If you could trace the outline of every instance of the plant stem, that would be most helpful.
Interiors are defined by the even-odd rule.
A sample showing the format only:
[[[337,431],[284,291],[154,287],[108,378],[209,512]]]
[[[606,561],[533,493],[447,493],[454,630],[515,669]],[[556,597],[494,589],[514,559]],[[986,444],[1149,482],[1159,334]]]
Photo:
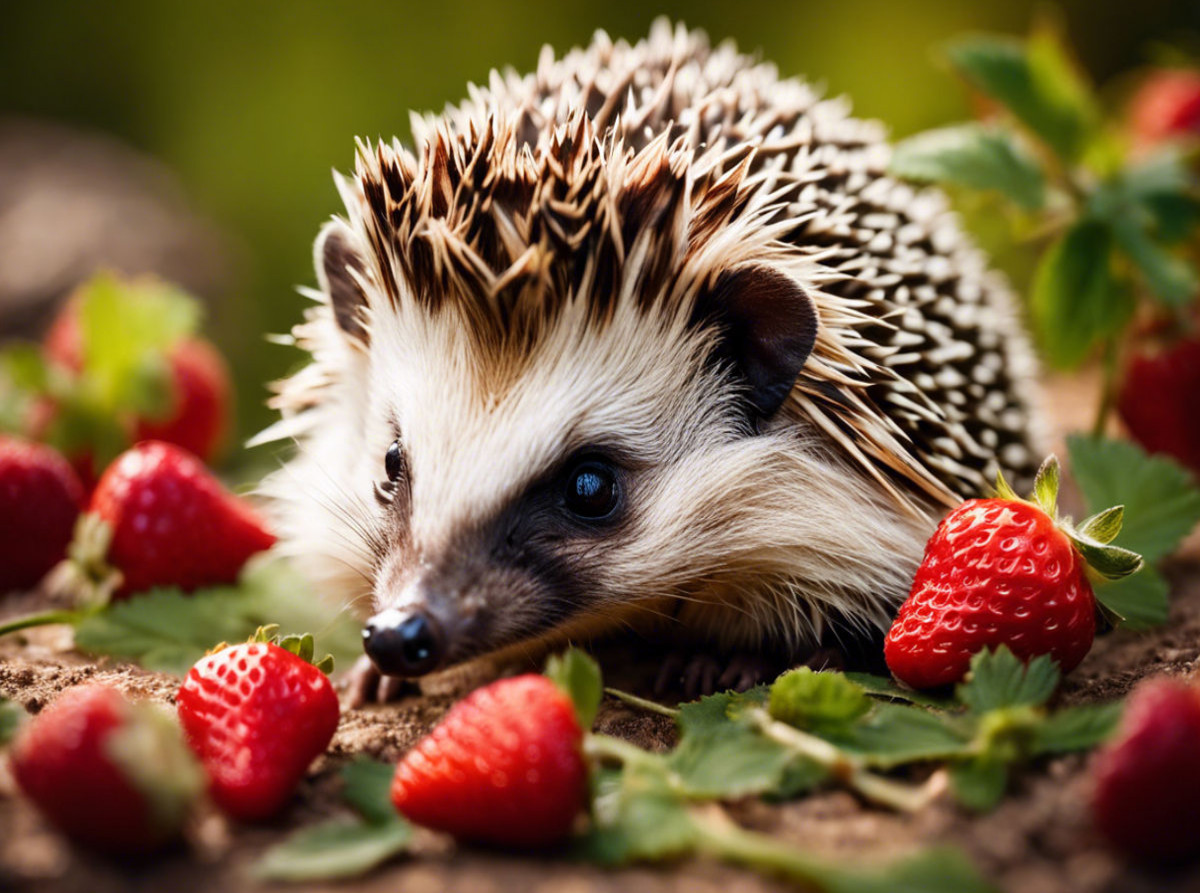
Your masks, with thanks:
[[[646,711],[673,718],[677,718],[680,711],[676,708],[671,708],[666,706],[611,687],[605,687],[604,692],[623,702]]]
[[[1105,344],[1102,359],[1102,387],[1100,400],[1092,430],[1092,436],[1097,439],[1104,436],[1115,399],[1115,394],[1117,374],[1117,348],[1115,339],[1109,338]]]
[[[694,811],[691,818],[697,834],[697,850],[717,859],[758,869],[765,869],[823,891],[834,889],[838,872],[822,861],[774,839],[744,829],[730,821],[720,810]]]
[[[2,636],[28,628],[56,624],[74,624],[83,616],[83,612],[72,610],[58,610],[24,615],[0,624],[0,636]]]
[[[869,771],[863,761],[846,753],[823,739],[773,719],[763,710],[759,709],[748,713],[749,717],[765,736],[795,753],[817,763],[866,799],[899,811],[912,812],[922,808],[938,796],[945,789],[946,781],[944,775],[936,774],[922,785],[913,785],[893,780]]]
[[[655,755],[638,747],[633,744],[622,739],[607,735],[595,733],[588,733],[585,737],[583,747],[586,755],[593,758],[612,760],[626,765],[635,764],[647,758],[653,758]]]

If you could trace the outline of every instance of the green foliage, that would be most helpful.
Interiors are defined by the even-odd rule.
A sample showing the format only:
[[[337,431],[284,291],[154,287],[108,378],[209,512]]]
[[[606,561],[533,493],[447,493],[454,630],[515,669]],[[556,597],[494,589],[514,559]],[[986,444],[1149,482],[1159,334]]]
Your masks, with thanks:
[[[1118,333],[1132,315],[1134,307],[1133,295],[1128,282],[1117,276],[1111,262],[1113,239],[1109,227],[1097,220],[1085,219],[1073,225],[1043,254],[1035,273],[1030,301],[1034,331],[1047,359],[1054,367],[1069,368],[1077,366],[1089,355],[1097,343]]]
[[[677,777],[680,791],[689,797],[713,799],[734,798],[755,794],[764,794],[778,789],[791,765],[797,761],[796,755],[758,733],[745,723],[729,721],[702,734],[686,734],[668,759],[668,765]],[[792,775],[792,784],[798,780]]]
[[[871,695],[910,703],[934,709],[949,709],[955,705],[952,699],[928,694],[901,687],[893,679],[860,672],[845,672],[845,676]]]
[[[966,681],[959,687],[958,698],[971,711],[978,714],[1006,708],[1027,706],[1042,707],[1056,691],[1060,676],[1057,664],[1047,655],[1038,656],[1026,664],[1019,659],[1004,645],[994,650],[981,651],[972,657]]]
[[[237,586],[215,587],[188,594],[176,589],[157,589],[110,605],[84,618],[75,629],[76,646],[84,652],[130,659],[149,669],[183,675],[201,657],[218,643],[244,641],[263,625],[277,624],[286,632],[300,634],[313,630],[336,659],[349,666],[361,651],[359,626],[347,613],[322,601],[285,563],[268,559],[249,563]]]
[[[1073,162],[1080,158],[1095,130],[1098,114],[1088,86],[1079,75],[1056,38],[1045,31],[1024,42],[1000,37],[981,35],[958,40],[948,46],[947,54],[953,66],[975,87],[1003,106],[1064,161]]]
[[[1027,210],[1036,210],[1045,203],[1045,178],[1037,162],[1008,132],[969,123],[924,132],[899,142],[895,147],[890,166],[891,174],[910,180],[958,185],[977,190],[995,190]]]
[[[603,694],[600,669],[595,661],[579,649],[570,648],[563,655],[552,657],[547,664],[545,673],[572,701],[580,727],[585,730],[591,728]]]
[[[397,814],[390,800],[390,784],[395,771],[392,765],[363,758],[342,768],[343,798],[362,816],[359,820],[339,818],[299,830],[283,842],[269,849],[254,867],[253,872],[259,879],[296,882],[360,876],[408,849],[412,834],[412,827]]]
[[[863,759],[872,766],[885,769],[911,763],[955,758],[966,754],[970,748],[970,729],[960,723],[956,717],[927,711],[917,707],[887,703],[878,705],[858,723],[849,728],[822,736],[847,753]]]
[[[344,800],[369,822],[379,824],[389,822],[397,816],[391,801],[390,790],[396,769],[393,764],[361,756],[341,769]]]
[[[1032,752],[1035,756],[1058,753],[1088,750],[1107,740],[1115,730],[1123,709],[1121,701],[1101,704],[1085,705],[1061,709],[1051,714],[1036,728],[1032,744]]]
[[[406,850],[411,838],[411,826],[396,817],[392,822],[375,824],[345,819],[337,819],[300,830],[281,843],[267,850],[253,869],[253,875],[262,880],[299,882],[360,876]]]
[[[1008,766],[1002,761],[987,757],[980,757],[957,763],[952,766],[950,777],[956,799],[964,806],[974,811],[981,812],[991,810],[1000,802],[1006,790],[1009,778]]]
[[[871,703],[863,689],[840,673],[817,672],[807,667],[801,667],[782,674],[771,687],[768,708],[772,717],[801,729],[813,730],[845,728],[871,709]]]

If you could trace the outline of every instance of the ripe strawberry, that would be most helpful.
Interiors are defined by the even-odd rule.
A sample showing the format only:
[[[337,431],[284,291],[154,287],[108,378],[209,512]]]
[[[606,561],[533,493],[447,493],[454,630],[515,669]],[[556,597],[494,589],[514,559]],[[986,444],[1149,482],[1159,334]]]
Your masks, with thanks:
[[[451,709],[435,728],[399,761],[391,790],[392,801],[398,811],[415,822],[469,840],[524,847],[542,847],[566,839],[586,797],[587,772],[581,748],[582,733],[570,699],[546,677],[530,674],[496,682],[476,691]]]
[[[33,587],[56,564],[63,559],[84,500],[84,493],[78,477],[64,458],[48,446],[0,436],[0,593]]]
[[[1200,392],[1200,336],[1180,340],[1157,352],[1144,352],[1134,355],[1127,365],[1117,400],[1117,409],[1131,436],[1149,452],[1167,454],[1200,475],[1200,414],[1195,413],[1195,395]]]
[[[959,682],[966,674],[972,654],[1004,643],[1023,660],[1048,653],[1066,673],[1075,667],[1091,648],[1096,626],[1096,600],[1085,570],[1089,565],[1103,576],[1116,578],[1136,571],[1142,563],[1139,555],[1108,545],[1121,529],[1121,507],[1091,517],[1075,529],[1068,520],[1056,520],[1058,462],[1052,457],[1042,466],[1035,488],[1037,503],[1019,500],[1001,479],[999,498],[968,500],[946,516],[930,539],[910,592],[885,640],[885,659],[894,676],[913,688],[931,688]]]
[[[1187,135],[1200,136],[1200,69],[1163,69],[1155,72],[1144,81],[1130,103],[1130,127],[1135,143],[1140,147],[1149,148],[1171,139]]]
[[[18,784],[48,820],[76,842],[110,853],[137,853],[151,850],[176,837],[188,812],[202,790],[203,776],[170,716],[154,705],[131,703],[112,687],[96,684],[70,689],[25,727],[11,747],[11,770]]]
[[[230,375],[222,357],[210,343],[197,337],[179,341],[168,353],[172,376],[172,409],[164,419],[137,419],[135,437],[138,441],[154,439],[174,444],[190,451],[206,462],[211,462],[223,444],[227,433],[231,399]]]
[[[232,400],[231,377],[225,361],[211,343],[199,337],[187,337],[165,347],[170,372],[170,410],[161,418],[137,418],[132,421],[132,441],[161,440],[187,449],[207,463],[216,457],[227,436]],[[47,358],[73,373],[79,373],[84,367],[84,348],[79,320],[79,305],[75,299],[66,303],[43,338],[43,349]]]
[[[323,669],[308,662],[312,652],[312,636],[290,637],[281,644],[294,646],[300,655],[266,640],[266,631],[262,630],[249,642],[218,650],[197,662],[189,672],[177,695],[177,710],[189,744],[206,769],[210,779],[210,793],[219,807],[232,817],[243,820],[265,819],[279,811],[316,757],[325,751],[339,723],[338,699]]]
[[[1133,858],[1149,862],[1169,862],[1200,855],[1200,827],[1196,822],[1200,791],[1200,691],[1174,679],[1158,678],[1141,683],[1130,696],[1116,738],[1096,757],[1091,770],[1094,787],[1092,810],[1097,827],[1115,846]]]
[[[275,539],[249,505],[228,493],[194,456],[173,445],[147,440],[124,453],[107,468],[93,495],[89,511],[112,526],[112,537],[106,559],[123,573],[124,580],[116,595],[120,596],[158,586],[175,585],[189,591],[198,587],[235,582],[248,557],[271,546]]]

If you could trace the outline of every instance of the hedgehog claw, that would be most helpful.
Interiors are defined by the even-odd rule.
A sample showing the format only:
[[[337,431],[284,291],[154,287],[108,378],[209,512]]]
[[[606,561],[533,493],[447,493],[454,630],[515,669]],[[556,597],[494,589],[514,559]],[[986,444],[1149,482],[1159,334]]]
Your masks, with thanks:
[[[655,695],[661,698],[673,690],[682,689],[685,700],[690,700],[719,691],[732,690],[742,692],[767,679],[778,669],[772,661],[760,655],[752,654],[735,654],[725,663],[710,654],[692,654],[673,650],[665,658],[658,672],[653,689]]]

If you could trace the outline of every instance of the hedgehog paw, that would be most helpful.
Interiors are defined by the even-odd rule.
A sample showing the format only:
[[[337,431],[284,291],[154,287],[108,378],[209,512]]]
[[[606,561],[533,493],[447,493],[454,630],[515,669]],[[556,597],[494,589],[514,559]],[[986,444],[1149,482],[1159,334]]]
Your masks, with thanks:
[[[352,709],[372,703],[384,704],[397,700],[403,695],[412,693],[414,689],[413,681],[400,677],[384,676],[367,656],[363,655],[355,664],[347,679],[347,706]]]
[[[660,697],[677,688],[681,688],[686,701],[730,689],[741,692],[773,676],[778,669],[774,662],[760,655],[747,653],[738,653],[723,661],[710,654],[672,651],[665,658],[658,672],[654,686],[655,695]]]

